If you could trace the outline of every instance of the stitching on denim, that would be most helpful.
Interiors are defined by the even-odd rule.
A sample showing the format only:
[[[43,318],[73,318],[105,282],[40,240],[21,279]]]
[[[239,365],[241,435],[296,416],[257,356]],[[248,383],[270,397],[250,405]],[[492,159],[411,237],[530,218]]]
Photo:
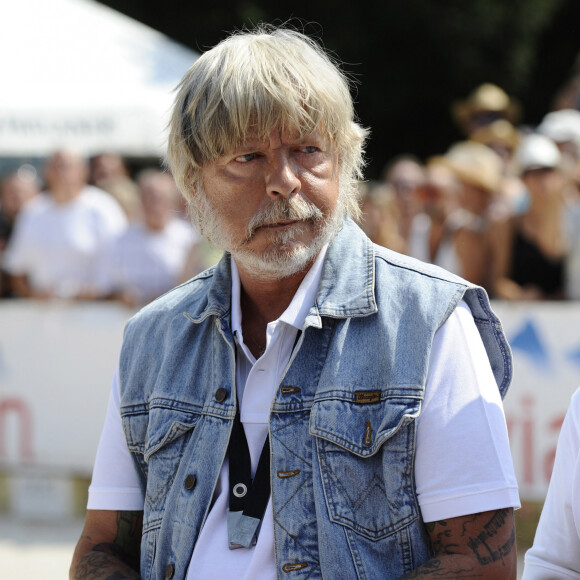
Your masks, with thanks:
[[[309,480],[313,479],[312,473],[311,473],[307,475],[306,474],[305,478],[296,489],[280,507],[280,508],[274,515],[275,519],[280,514],[281,514],[291,501],[297,496],[299,491],[307,484]]]
[[[337,475],[332,469],[326,457],[325,449],[323,445],[319,445],[319,454],[324,465],[327,469],[327,478],[326,487],[332,504],[338,503],[335,500],[336,495],[334,487],[347,499],[351,509],[356,513],[363,504],[374,489],[381,491],[393,513],[397,513],[398,509],[397,503],[390,500],[389,496],[386,492],[385,487],[374,482],[376,480],[381,481],[379,476],[375,474],[369,483],[354,501],[346,491]],[[393,521],[378,530],[374,530],[362,525],[358,522],[344,515],[340,515],[333,509],[328,508],[336,521],[348,522],[354,530],[361,530],[366,532],[373,537],[384,536],[397,532],[402,526],[407,524],[416,519],[416,515],[412,513],[408,516],[397,521]],[[404,490],[409,478],[407,469],[401,479],[400,484],[395,493],[395,497],[400,497],[404,496]],[[335,486],[331,485],[334,481]],[[328,478],[332,478],[331,482]]]
[[[172,485],[176,474],[180,466],[180,464],[184,451],[187,437],[183,437],[180,442],[181,446],[177,454],[178,458],[174,463],[175,467],[173,471],[170,475],[167,480],[164,481],[162,485],[159,485],[159,491],[153,496],[148,493],[149,489],[147,487],[147,491],[145,495],[145,500],[148,506],[153,510],[160,502],[160,496],[167,497],[168,489]]]
[[[292,540],[301,550],[311,558],[314,562],[312,569],[306,578],[310,578],[315,571],[320,568],[320,563],[319,558],[314,556],[310,551],[305,548],[303,544],[299,541],[297,537],[292,535],[280,522],[278,519],[274,518],[275,522],[284,533],[288,539]]]
[[[504,396],[509,385],[510,379],[513,373],[512,362],[507,341],[503,332],[503,328],[501,323],[490,308],[482,292],[476,289],[476,295],[481,308],[488,315],[488,319],[476,319],[480,324],[484,323],[490,326],[503,357],[504,369],[501,385],[499,385],[500,393]]]
[[[343,525],[343,531],[345,536],[346,542],[350,550],[352,557],[353,561],[353,565],[355,569],[357,576],[357,580],[367,580],[367,575],[364,568],[364,560],[361,556],[359,548],[358,543],[355,538],[351,538],[352,533],[353,534],[357,535],[355,531]]]

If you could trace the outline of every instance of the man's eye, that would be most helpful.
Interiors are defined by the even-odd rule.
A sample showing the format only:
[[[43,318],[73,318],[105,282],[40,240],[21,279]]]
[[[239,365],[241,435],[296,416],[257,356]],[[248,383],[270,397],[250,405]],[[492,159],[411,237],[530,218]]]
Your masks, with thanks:
[[[256,153],[248,153],[239,156],[235,158],[235,161],[241,163],[247,163],[255,159],[257,155]]]
[[[303,152],[309,154],[314,153],[318,151],[318,147],[314,146],[304,146],[303,148]]]

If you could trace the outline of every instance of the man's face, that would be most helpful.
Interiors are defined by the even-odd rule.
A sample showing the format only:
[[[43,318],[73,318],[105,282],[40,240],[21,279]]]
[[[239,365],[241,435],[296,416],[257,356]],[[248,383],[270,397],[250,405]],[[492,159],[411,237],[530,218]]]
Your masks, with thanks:
[[[72,152],[66,151],[55,153],[49,160],[46,168],[45,177],[50,189],[67,188],[82,188],[85,184],[88,177],[88,168],[84,160],[79,156]]]
[[[176,198],[173,184],[169,177],[165,175],[155,175],[145,179],[139,184],[145,224],[152,230],[162,230],[176,214]]]
[[[11,219],[15,219],[18,213],[25,203],[38,193],[38,189],[32,180],[20,178],[17,176],[13,176],[0,183],[0,206],[4,214]]]
[[[342,218],[342,210],[339,200],[339,168],[337,151],[316,132],[305,137],[273,131],[265,141],[247,140],[241,147],[205,166],[200,173],[203,191],[199,191],[192,205],[198,214],[202,232],[212,243],[231,252],[239,267],[248,269],[257,275],[272,278],[281,278],[305,270],[312,262],[324,244],[338,231]]]

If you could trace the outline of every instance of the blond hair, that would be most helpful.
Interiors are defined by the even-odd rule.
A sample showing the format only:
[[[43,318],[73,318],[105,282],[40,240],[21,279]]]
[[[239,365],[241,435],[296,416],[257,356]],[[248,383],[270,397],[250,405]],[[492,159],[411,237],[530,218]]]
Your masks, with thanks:
[[[180,83],[171,119],[167,161],[179,188],[189,202],[194,196],[202,167],[238,147],[249,138],[264,139],[272,130],[295,131],[302,136],[318,130],[336,149],[339,155],[341,188],[346,193],[345,214],[355,217],[359,214],[355,184],[362,176],[364,142],[368,132],[356,123],[348,79],[331,58],[315,41],[292,29],[261,26],[255,30],[235,33],[201,56],[188,71]]]

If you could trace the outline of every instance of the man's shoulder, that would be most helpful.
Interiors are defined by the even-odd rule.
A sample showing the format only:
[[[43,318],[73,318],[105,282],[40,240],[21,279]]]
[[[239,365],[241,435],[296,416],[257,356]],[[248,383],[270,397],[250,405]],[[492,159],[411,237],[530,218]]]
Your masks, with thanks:
[[[91,185],[86,185],[77,199],[78,206],[89,210],[97,214],[114,215],[124,215],[120,205],[113,196],[101,189]]]
[[[25,203],[17,217],[22,220],[27,219],[33,219],[45,213],[55,205],[49,193],[43,192]]]
[[[465,287],[473,287],[473,284],[451,272],[437,265],[425,262],[410,256],[402,254],[381,246],[374,244],[375,262],[378,268],[394,269],[403,272],[411,276],[415,276],[436,281],[446,282],[454,284],[458,284]]]

